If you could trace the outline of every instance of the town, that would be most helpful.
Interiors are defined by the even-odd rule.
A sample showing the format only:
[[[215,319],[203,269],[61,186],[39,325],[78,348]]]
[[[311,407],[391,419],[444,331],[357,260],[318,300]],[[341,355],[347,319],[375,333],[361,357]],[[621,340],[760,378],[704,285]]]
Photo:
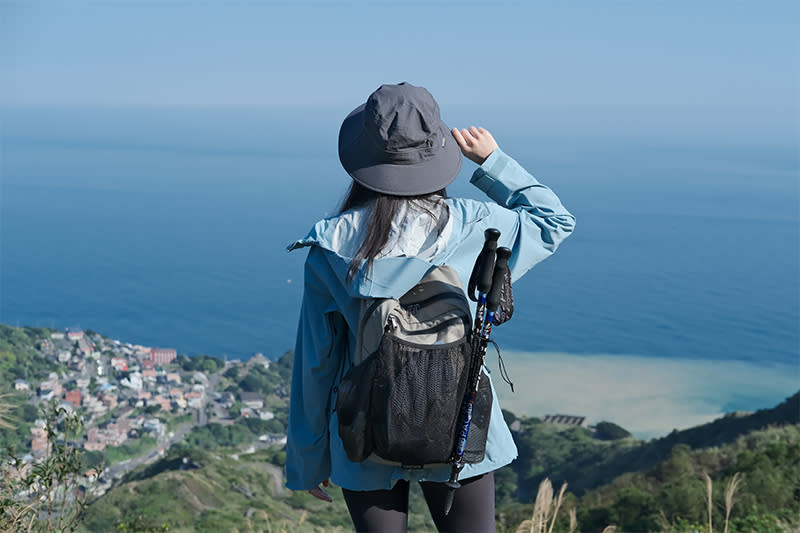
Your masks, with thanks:
[[[262,392],[241,390],[231,384],[255,366],[267,370],[272,362],[259,353],[247,361],[226,361],[208,356],[197,358],[180,355],[172,348],[148,347],[109,339],[91,331],[68,330],[53,332],[36,343],[35,348],[44,358],[57,364],[58,371],[53,371],[43,380],[14,379],[13,389],[27,395],[29,403],[38,408],[51,402],[68,412],[77,412],[82,416],[86,432],[71,443],[91,456],[103,456],[107,466],[98,472],[90,468],[87,477],[97,476],[91,491],[97,497],[110,489],[114,482],[139,465],[154,461],[165,454],[171,445],[184,439],[193,428],[211,423],[229,425],[242,418],[255,418],[265,421],[274,419],[276,415],[266,404]],[[48,445],[44,419],[37,419],[30,429],[30,446],[23,460],[34,464],[46,454]],[[260,435],[252,447],[281,446],[285,445],[285,434],[281,431]],[[280,385],[275,392],[281,402],[286,399],[287,391]],[[227,384],[227,390],[218,390],[221,383]]]

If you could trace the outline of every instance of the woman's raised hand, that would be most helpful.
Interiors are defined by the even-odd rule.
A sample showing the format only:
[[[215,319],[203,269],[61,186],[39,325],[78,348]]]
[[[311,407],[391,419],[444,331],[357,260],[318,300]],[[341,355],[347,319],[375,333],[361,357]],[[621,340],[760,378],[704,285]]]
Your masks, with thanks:
[[[460,130],[453,128],[451,132],[462,152],[465,156],[479,165],[482,165],[492,152],[498,148],[498,145],[489,131],[481,127],[472,127]]]

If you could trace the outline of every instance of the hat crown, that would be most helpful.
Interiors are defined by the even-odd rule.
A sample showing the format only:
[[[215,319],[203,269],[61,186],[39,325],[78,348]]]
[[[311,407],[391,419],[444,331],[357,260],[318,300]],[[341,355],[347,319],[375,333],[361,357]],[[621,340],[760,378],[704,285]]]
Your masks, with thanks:
[[[390,152],[416,151],[429,148],[433,146],[439,130],[438,126],[441,122],[438,104],[426,89],[403,82],[396,85],[382,85],[371,95],[366,103],[364,117],[364,130],[376,146]]]
[[[457,177],[461,164],[461,153],[455,142],[449,142],[449,128],[441,121],[439,107],[432,95],[425,89],[404,82],[396,85],[381,85],[366,101],[351,112],[344,120],[339,132],[339,158],[344,168],[354,180],[367,188],[380,193],[402,196],[411,196],[429,194],[445,188]]]

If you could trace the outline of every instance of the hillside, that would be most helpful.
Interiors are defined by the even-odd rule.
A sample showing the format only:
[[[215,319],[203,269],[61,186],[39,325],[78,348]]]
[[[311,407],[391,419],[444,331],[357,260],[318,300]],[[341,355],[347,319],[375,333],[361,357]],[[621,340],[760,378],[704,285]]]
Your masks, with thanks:
[[[548,477],[556,488],[567,481],[568,490],[559,523],[562,530],[567,530],[566,511],[575,507],[580,531],[599,531],[611,523],[619,526],[618,531],[689,531],[704,523],[705,503],[703,473],[708,473],[714,484],[714,523],[722,523],[724,485],[738,472],[744,479],[736,495],[733,515],[737,529],[778,532],[800,526],[796,519],[800,514],[800,392],[779,405],[750,414],[730,414],[712,422],[642,443],[611,422],[593,429],[560,425],[504,412],[520,451],[518,460],[496,472],[496,498],[499,531],[514,531],[530,514],[540,481]],[[162,372],[196,385],[197,372],[206,371],[210,384],[203,410],[179,409],[166,413],[156,406],[151,409],[177,434],[159,436],[159,453],[139,444],[145,437],[100,452],[83,452],[86,467],[105,461],[107,481],[85,512],[83,526],[85,531],[270,531],[327,531],[350,526],[340,491],[333,487],[334,505],[325,504],[306,494],[283,489],[283,446],[293,353],[289,352],[274,362],[259,356],[245,362],[225,362],[210,356],[180,357]],[[57,351],[45,349],[54,331],[2,326],[0,333],[0,392],[12,393],[16,430],[0,430],[0,441],[25,448],[31,442],[27,431],[36,415],[36,386],[56,373],[66,395],[76,371],[56,362]],[[434,529],[417,488],[411,494],[410,530],[425,531]],[[154,416],[148,403],[136,408],[138,398],[130,397],[125,416]],[[122,415],[119,407],[92,422],[104,425]],[[13,391],[14,378],[27,381],[33,390]],[[132,371],[109,374],[109,383],[129,378]],[[92,332],[97,345],[113,346],[110,340]],[[157,385],[174,390],[177,385]],[[69,363],[74,364],[78,346]]]
[[[520,418],[520,430],[514,435],[519,449],[519,457],[512,467],[517,478],[518,489],[517,498],[522,501],[533,501],[539,482],[547,476],[555,483],[568,482],[571,492],[578,495],[599,486],[624,473],[649,470],[668,458],[676,445],[684,445],[691,449],[709,448],[731,443],[749,432],[775,426],[791,425],[800,423],[800,391],[777,406],[746,415],[730,414],[709,423],[680,431],[675,431],[664,437],[646,442],[639,441],[629,438],[612,441],[601,441],[592,437],[591,433],[583,428],[557,429],[534,418]],[[509,422],[516,417],[508,416]]]

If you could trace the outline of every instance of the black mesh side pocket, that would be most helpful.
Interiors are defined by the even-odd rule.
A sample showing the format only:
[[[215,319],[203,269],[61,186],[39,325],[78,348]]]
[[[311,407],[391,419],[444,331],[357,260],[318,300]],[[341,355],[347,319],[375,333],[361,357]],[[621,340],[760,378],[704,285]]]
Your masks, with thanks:
[[[464,462],[470,464],[479,463],[484,459],[486,443],[492,407],[493,396],[489,379],[484,370],[482,368],[480,379],[478,385],[478,392],[473,407],[472,418],[464,452]]]
[[[376,356],[372,355],[359,365],[351,367],[342,379],[337,388],[337,395],[335,407],[337,413],[339,434],[349,459],[354,462],[361,462],[371,454],[373,448],[371,436],[370,409],[370,401],[374,377]]]
[[[465,340],[443,345],[423,346],[405,342],[390,335],[384,335],[376,361],[375,384],[371,401],[374,415],[373,433],[374,451],[380,458],[399,463],[408,468],[448,462],[453,451],[460,408],[467,384],[467,371],[470,348]]]

